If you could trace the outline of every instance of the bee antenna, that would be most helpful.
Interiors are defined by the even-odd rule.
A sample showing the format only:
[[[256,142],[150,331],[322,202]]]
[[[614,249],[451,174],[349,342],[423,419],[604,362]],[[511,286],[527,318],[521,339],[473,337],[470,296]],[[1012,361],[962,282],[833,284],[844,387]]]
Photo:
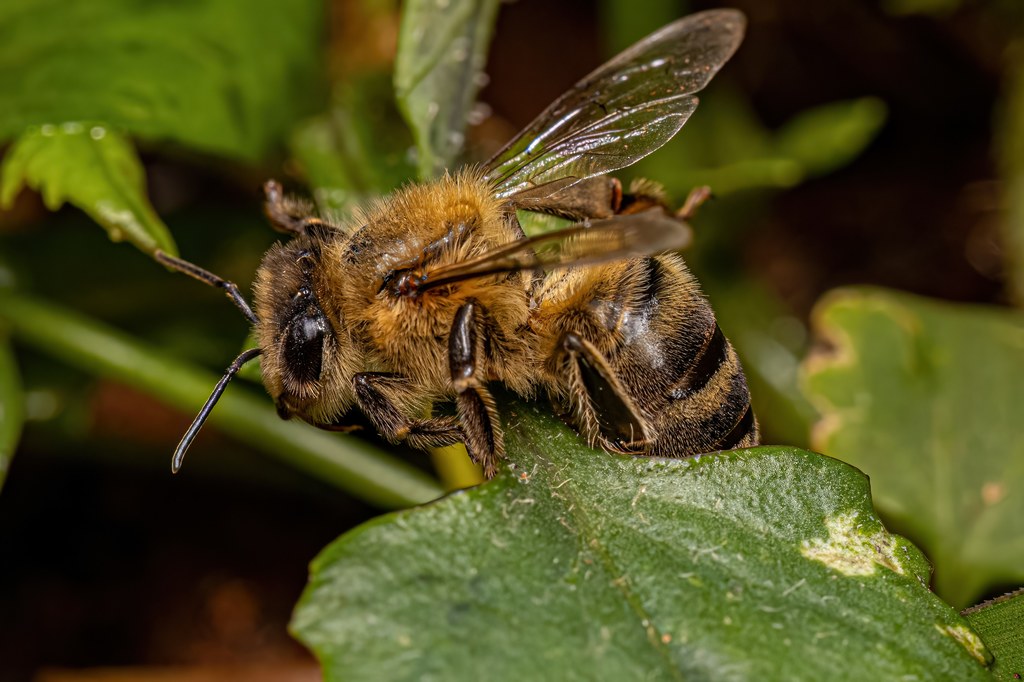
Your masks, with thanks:
[[[162,264],[171,269],[182,273],[207,284],[223,290],[228,297],[252,324],[258,324],[259,320],[234,283],[226,280],[188,261],[170,255],[157,248],[153,254],[154,258]]]
[[[231,380],[237,373],[243,365],[260,355],[263,351],[259,348],[245,350],[233,361],[215,387],[212,393],[186,432],[174,451],[172,458],[171,473],[177,473],[181,468],[184,456],[187,450],[210,414]]]

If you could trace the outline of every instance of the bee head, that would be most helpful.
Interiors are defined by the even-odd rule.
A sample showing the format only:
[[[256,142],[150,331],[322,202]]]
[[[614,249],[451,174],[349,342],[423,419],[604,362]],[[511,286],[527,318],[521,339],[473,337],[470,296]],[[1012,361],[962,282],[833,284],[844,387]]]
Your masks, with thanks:
[[[340,307],[335,305],[323,278],[319,243],[307,237],[299,237],[284,245],[277,244],[267,252],[258,271],[254,288],[259,346],[262,351],[262,373],[265,386],[272,397],[282,418],[297,416],[315,423],[328,423],[348,407],[352,390],[346,359],[351,344],[343,331]]]

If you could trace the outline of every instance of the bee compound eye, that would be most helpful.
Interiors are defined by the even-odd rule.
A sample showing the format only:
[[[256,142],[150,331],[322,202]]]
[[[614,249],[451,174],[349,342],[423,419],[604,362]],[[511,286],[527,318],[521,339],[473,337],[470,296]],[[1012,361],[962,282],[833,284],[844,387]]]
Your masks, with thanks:
[[[326,321],[322,314],[300,314],[291,319],[284,336],[283,357],[286,370],[296,381],[305,383],[319,380],[322,369],[323,349],[327,328]]]

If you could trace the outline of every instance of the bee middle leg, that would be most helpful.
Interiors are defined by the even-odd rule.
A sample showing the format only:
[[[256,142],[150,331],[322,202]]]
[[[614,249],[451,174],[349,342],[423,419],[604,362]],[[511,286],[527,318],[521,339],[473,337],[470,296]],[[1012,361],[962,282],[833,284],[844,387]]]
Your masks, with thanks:
[[[449,365],[453,387],[456,394],[456,407],[465,437],[465,444],[470,457],[482,467],[485,476],[489,479],[496,475],[498,462],[504,458],[503,436],[494,399],[484,384],[482,367],[486,312],[482,305],[471,299],[459,308],[456,314],[449,337]]]
[[[353,382],[359,407],[382,437],[393,443],[405,442],[413,448],[422,449],[452,445],[463,440],[463,435],[456,420],[451,417],[439,417],[420,419],[407,417],[399,406],[407,403],[411,388],[407,379],[395,374],[371,372],[355,374]]]
[[[593,344],[575,333],[567,332],[562,336],[561,349],[564,354],[564,377],[569,389],[569,400],[579,429],[592,445],[597,440],[606,450],[627,454],[636,454],[646,450],[650,431],[645,419],[641,416],[608,361]]]
[[[363,430],[363,426],[359,424],[328,423],[326,424],[313,424],[319,429],[331,432],[340,433],[353,433]]]

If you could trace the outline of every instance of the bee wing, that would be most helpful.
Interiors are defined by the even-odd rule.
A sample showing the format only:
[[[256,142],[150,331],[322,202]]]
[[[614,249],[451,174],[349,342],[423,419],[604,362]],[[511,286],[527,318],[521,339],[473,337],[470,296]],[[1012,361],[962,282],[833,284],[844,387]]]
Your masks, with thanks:
[[[496,196],[504,198],[539,185],[568,178],[579,180],[627,167],[665,144],[679,130],[697,106],[697,99],[692,95],[703,88],[740,45],[746,23],[742,12],[723,8],[694,14],[663,27],[592,72],[556,101],[486,164],[486,178],[494,183]]]
[[[417,288],[421,291],[469,279],[514,271],[586,266],[617,260],[648,256],[685,247],[690,242],[691,230],[687,224],[671,217],[659,209],[652,209],[645,212],[580,223],[562,230],[519,240],[497,248],[476,258],[430,270]]]

